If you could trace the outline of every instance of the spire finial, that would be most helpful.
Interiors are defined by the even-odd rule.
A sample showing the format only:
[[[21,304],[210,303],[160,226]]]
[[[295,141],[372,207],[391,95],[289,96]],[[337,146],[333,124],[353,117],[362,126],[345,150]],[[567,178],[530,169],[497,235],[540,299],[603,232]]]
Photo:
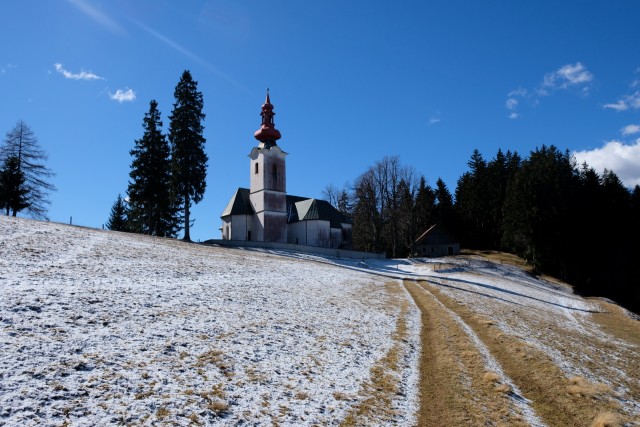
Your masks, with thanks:
[[[265,102],[262,106],[262,110],[260,114],[262,117],[261,127],[254,133],[254,137],[258,140],[268,145],[276,145],[275,141],[281,138],[280,132],[275,127],[273,118],[275,114],[273,111],[273,105],[271,104],[270,97],[269,88],[267,88]]]

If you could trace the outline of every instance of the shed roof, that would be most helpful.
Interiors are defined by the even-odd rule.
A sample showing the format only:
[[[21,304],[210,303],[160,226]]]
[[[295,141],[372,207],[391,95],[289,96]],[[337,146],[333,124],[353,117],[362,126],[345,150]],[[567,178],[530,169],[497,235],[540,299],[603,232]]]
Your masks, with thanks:
[[[417,245],[424,244],[422,245],[452,244],[459,243],[445,231],[442,228],[439,224],[435,224],[428,229],[416,239],[415,244]]]

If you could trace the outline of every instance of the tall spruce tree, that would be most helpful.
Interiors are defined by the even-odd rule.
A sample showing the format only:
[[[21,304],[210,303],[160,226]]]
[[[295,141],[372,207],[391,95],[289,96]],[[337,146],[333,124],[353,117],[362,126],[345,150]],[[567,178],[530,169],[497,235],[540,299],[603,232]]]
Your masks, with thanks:
[[[47,180],[55,175],[44,164],[48,157],[40,147],[34,134],[24,121],[20,120],[12,130],[7,134],[3,145],[0,149],[0,164],[3,164],[3,168],[9,175],[13,174],[14,183],[19,181],[18,186],[13,188],[13,193],[6,197],[11,197],[15,203],[11,209],[14,215],[23,210],[35,218],[46,219],[47,210],[46,206],[50,203],[47,197],[48,191],[54,191],[55,187]],[[10,163],[15,164],[12,168]]]
[[[128,226],[131,231],[139,233],[165,237],[175,237],[179,230],[178,207],[172,186],[172,168],[169,145],[161,129],[162,125],[161,117],[156,100],[151,100],[149,110],[145,115],[143,122],[144,133],[142,138],[135,141],[135,147],[129,152],[133,158],[130,175],[131,179],[127,191],[129,203],[128,218]]]
[[[119,194],[116,201],[112,207],[109,218],[106,224],[106,228],[113,231],[128,231],[128,221],[127,208],[120,194]]]
[[[440,224],[443,228],[449,232],[453,232],[456,223],[455,214],[453,207],[453,198],[448,188],[442,179],[438,178],[435,191],[436,203],[435,210],[434,210],[436,222]]]
[[[434,209],[436,197],[432,188],[426,184],[426,179],[421,175],[415,199],[415,215],[417,223],[416,228],[418,236],[425,231],[435,223],[434,213]]]
[[[179,198],[184,216],[184,241],[190,241],[190,228],[191,224],[190,211],[192,203],[198,204],[202,199],[206,188],[207,155],[204,150],[206,140],[203,136],[203,127],[202,122],[204,118],[202,93],[197,90],[197,82],[193,80],[189,71],[185,69],[174,91],[175,101],[170,119],[169,132],[169,139],[171,143],[172,169],[174,191]]]

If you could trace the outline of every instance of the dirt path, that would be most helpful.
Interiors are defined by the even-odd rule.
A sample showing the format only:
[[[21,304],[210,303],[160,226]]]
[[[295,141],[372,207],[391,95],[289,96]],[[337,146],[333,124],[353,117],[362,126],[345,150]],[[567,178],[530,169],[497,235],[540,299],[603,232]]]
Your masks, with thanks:
[[[548,355],[528,344],[521,338],[504,332],[497,327],[494,320],[476,313],[472,308],[458,302],[439,291],[437,286],[424,282],[405,281],[404,284],[422,312],[422,345],[420,386],[422,395],[419,422],[420,426],[443,425],[485,425],[616,426],[629,421],[621,410],[610,387],[603,384],[593,384],[580,377],[567,378]]]

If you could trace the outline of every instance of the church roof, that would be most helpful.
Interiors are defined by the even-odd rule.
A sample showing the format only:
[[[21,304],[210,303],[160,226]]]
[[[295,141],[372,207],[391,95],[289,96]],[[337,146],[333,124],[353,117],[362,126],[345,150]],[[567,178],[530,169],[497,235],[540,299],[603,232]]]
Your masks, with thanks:
[[[293,222],[307,220],[322,220],[329,221],[332,228],[340,228],[342,223],[347,223],[348,219],[340,212],[328,202],[324,200],[313,199],[309,199],[293,196],[287,196],[287,205],[290,205],[288,222]]]
[[[250,190],[246,188],[238,188],[236,192],[230,200],[227,206],[222,213],[220,217],[224,217],[230,215],[249,215],[255,213],[250,201]]]
[[[290,195],[286,195],[286,200],[288,216],[287,222],[289,223],[307,220],[320,220],[329,221],[332,228],[341,228],[341,224],[350,222],[345,216],[327,201]],[[246,188],[238,188],[221,215],[222,218],[231,215],[253,215],[255,212],[250,201],[250,190]]]

